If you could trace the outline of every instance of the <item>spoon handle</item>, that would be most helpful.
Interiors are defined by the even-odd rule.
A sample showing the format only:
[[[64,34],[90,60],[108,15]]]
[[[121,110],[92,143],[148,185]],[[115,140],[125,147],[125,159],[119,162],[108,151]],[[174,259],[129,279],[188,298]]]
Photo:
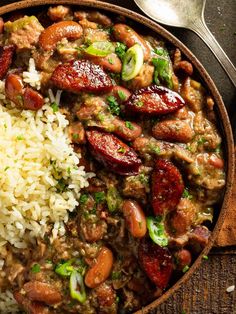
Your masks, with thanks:
[[[233,64],[228,57],[217,41],[208,28],[204,20],[198,20],[191,26],[191,30],[195,32],[209,47],[224,69],[228,75],[235,87],[236,87],[236,69]]]

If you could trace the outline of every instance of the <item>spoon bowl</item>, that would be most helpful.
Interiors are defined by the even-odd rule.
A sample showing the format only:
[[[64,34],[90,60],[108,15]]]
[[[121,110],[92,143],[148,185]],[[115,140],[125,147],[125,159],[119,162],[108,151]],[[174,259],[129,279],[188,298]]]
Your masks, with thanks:
[[[154,20],[160,23],[167,25],[176,27],[180,27],[189,29],[193,31],[206,43],[220,63],[231,80],[235,87],[236,85],[236,69],[233,64],[230,60],[217,41],[208,28],[205,22],[204,17],[204,12],[206,0],[134,0],[135,2],[141,10]]]

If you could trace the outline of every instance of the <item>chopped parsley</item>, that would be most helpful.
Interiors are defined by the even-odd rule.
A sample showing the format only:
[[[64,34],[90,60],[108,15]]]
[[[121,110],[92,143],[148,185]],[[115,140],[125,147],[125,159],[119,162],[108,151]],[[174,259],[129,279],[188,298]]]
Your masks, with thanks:
[[[203,145],[207,140],[203,137],[201,137],[197,142],[198,145]]]
[[[54,103],[51,103],[51,108],[53,109],[53,113],[57,112],[59,109],[58,104],[56,102],[52,102]]]
[[[74,133],[72,136],[73,139],[76,140],[78,139],[78,134]]]
[[[137,101],[136,104],[136,106],[141,107],[145,104],[141,101]]]
[[[58,193],[64,192],[67,186],[67,185],[66,181],[62,178],[58,180],[56,187]]]
[[[88,198],[89,198],[87,194],[83,194],[80,196],[79,203],[81,204],[85,204],[87,202]]]
[[[160,147],[154,144],[151,144],[149,148],[150,148],[151,152],[157,154],[158,156],[161,152],[161,151]]]
[[[117,151],[117,152],[124,153],[125,153],[125,148],[124,147],[120,147]]]
[[[120,107],[115,97],[113,96],[108,96],[106,99],[108,103],[109,109],[109,111],[112,113],[110,114],[119,115],[120,113]]]
[[[119,97],[122,101],[125,101],[126,100],[126,96],[124,92],[120,90],[118,90],[117,93]]]
[[[204,256],[202,257],[204,260],[208,260],[210,258],[206,255],[202,255]]]
[[[19,135],[15,138],[18,140],[24,140],[24,137],[21,135]]]
[[[117,42],[116,45],[115,52],[120,59],[123,60],[125,54],[127,49],[126,45],[120,42]]]
[[[189,192],[187,188],[185,188],[182,195],[183,198],[186,198],[190,200],[194,197],[189,193]]]
[[[112,58],[108,58],[108,62],[112,65],[114,64],[114,62]]]
[[[220,153],[222,151],[221,144],[218,144],[215,150],[216,153]]]
[[[125,126],[131,130],[135,129],[134,128],[131,122],[127,121],[125,121]]]
[[[105,201],[106,197],[105,198],[105,193],[103,192],[98,192],[94,193],[94,195],[96,203],[101,203]]]
[[[4,170],[5,171],[6,171],[11,167],[7,166],[6,166]]]
[[[71,168],[69,166],[67,169],[67,172],[70,176],[71,172]]]
[[[112,276],[112,280],[116,280],[121,278],[121,272],[116,271],[118,272],[114,271],[113,270],[112,274],[111,278]]]
[[[189,270],[189,266],[187,265],[185,266],[184,267],[182,270],[183,273],[185,273]]]
[[[41,271],[40,265],[38,264],[34,264],[31,269],[32,274],[33,273],[37,273]]]

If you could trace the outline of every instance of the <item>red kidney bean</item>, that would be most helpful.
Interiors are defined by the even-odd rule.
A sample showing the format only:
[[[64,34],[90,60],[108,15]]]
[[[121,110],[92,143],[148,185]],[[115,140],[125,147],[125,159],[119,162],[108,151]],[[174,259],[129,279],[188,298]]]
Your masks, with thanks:
[[[85,57],[94,63],[103,67],[103,69],[107,70],[114,73],[120,73],[122,69],[122,65],[121,61],[115,53],[112,53],[104,57],[91,56],[87,55]]]
[[[23,288],[25,291],[28,298],[33,301],[38,301],[43,302],[49,305],[53,305],[58,303],[62,301],[62,296],[58,290],[53,286],[49,284],[37,281],[31,281],[24,284]]]
[[[30,314],[50,314],[51,312],[47,306],[42,304],[38,302],[32,301],[27,298],[19,292],[14,292],[13,294],[16,301],[23,310]]]
[[[58,42],[64,38],[73,39],[77,39],[81,37],[83,33],[83,30],[81,26],[77,23],[73,21],[62,21],[51,25],[42,32],[39,38],[39,44],[42,49],[46,51],[53,50],[55,49]]]
[[[125,200],[122,208],[126,223],[129,230],[133,237],[137,238],[141,238],[145,236],[147,230],[146,223],[146,218],[144,213],[141,207],[136,201],[132,200]]]
[[[127,141],[132,141],[134,140],[141,135],[142,131],[141,127],[137,124],[133,122],[128,121],[124,121],[118,118],[116,118],[113,120],[113,124],[115,128],[114,133],[116,133],[118,136]]]
[[[145,61],[149,59],[150,55],[150,49],[145,40],[129,26],[124,24],[115,24],[113,28],[113,34],[116,40],[124,43],[127,47],[131,47],[135,44],[139,44],[142,48],[144,53],[144,59]]]
[[[105,247],[103,247],[99,253],[98,257],[96,259],[87,272],[85,276],[85,282],[86,286],[90,288],[94,288],[98,286],[106,280],[109,276],[111,272],[113,264],[113,255],[111,250]]]
[[[7,75],[5,83],[5,92],[7,97],[19,107],[23,107],[23,97],[24,87],[23,82],[20,76],[16,74],[11,73]]]
[[[24,109],[34,110],[34,111],[38,110],[42,107],[44,103],[44,99],[43,96],[36,91],[29,87],[26,87],[23,95]]]
[[[194,132],[191,128],[187,122],[179,120],[163,120],[165,121],[158,122],[152,129],[153,136],[157,139],[160,139],[173,142],[179,142],[186,143],[190,141],[191,141],[194,136]]]

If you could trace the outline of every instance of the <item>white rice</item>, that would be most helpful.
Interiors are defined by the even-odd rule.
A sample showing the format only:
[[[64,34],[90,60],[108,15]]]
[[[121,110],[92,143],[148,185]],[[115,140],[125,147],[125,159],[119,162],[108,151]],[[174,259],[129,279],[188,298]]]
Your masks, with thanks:
[[[18,305],[15,300],[12,293],[8,290],[6,292],[2,293],[0,291],[0,313],[3,314],[10,314],[19,313],[19,309]]]
[[[28,71],[23,72],[23,80],[26,84],[27,83],[38,90],[40,89],[41,85],[41,74],[37,71],[35,66],[35,62],[33,58],[30,58],[29,61]]]

